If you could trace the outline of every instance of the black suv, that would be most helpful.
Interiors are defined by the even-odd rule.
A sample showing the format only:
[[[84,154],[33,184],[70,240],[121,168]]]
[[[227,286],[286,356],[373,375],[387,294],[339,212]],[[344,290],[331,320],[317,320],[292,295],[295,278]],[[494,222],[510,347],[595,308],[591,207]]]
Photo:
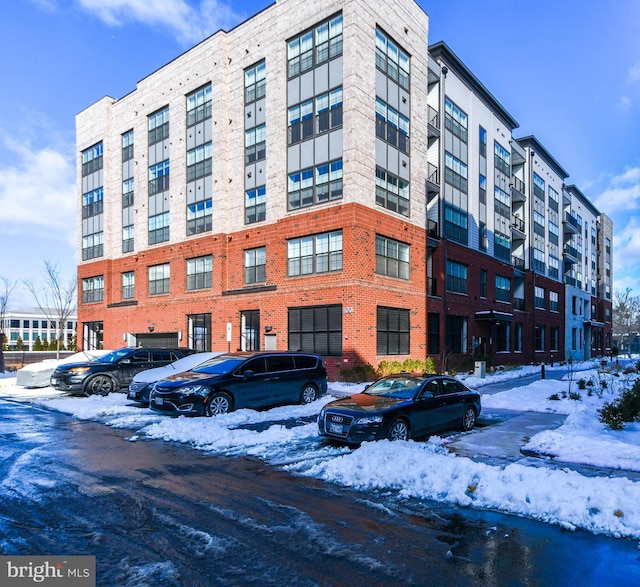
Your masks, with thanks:
[[[50,383],[53,388],[75,395],[90,395],[94,394],[105,395],[120,388],[127,387],[138,372],[156,367],[166,365],[194,352],[187,348],[171,348],[127,347],[113,351],[90,362],[60,364],[55,370],[50,379]]]
[[[308,404],[327,392],[327,373],[321,356],[315,354],[283,351],[228,353],[214,357],[189,371],[171,376],[155,383],[150,394],[150,409],[172,415],[201,415],[210,416],[223,414],[239,408],[255,408],[292,403]]]

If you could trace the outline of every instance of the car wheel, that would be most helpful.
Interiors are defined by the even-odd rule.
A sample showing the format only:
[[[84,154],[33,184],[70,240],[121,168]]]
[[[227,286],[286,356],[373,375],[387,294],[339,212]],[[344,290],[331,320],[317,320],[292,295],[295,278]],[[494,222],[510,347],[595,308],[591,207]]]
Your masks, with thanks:
[[[318,391],[315,385],[311,384],[306,384],[302,390],[300,400],[300,404],[308,404],[314,401],[318,398]]]
[[[205,415],[209,417],[217,415],[225,414],[232,411],[232,398],[225,392],[216,392],[210,396],[209,400],[206,404],[205,409]]]
[[[86,386],[86,390],[89,395],[98,395],[105,396],[114,390],[115,387],[112,379],[105,375],[98,375],[91,379]]]
[[[408,440],[410,437],[410,433],[409,428],[407,424],[404,420],[398,419],[391,424],[389,429],[388,438],[393,441],[398,440]]]
[[[476,417],[476,413],[474,407],[468,407],[465,412],[462,418],[461,426],[464,431],[468,431],[472,430],[475,424]]]

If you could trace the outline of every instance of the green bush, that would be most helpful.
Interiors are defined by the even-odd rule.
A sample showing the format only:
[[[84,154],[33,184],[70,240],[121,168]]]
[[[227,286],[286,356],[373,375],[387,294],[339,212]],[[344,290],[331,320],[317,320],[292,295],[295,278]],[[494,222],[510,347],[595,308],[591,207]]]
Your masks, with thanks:
[[[599,420],[613,430],[623,430],[625,423],[640,421],[640,382],[637,381],[631,389],[626,390],[617,398],[610,402],[606,402],[600,410],[598,410]]]
[[[386,360],[379,363],[378,372],[380,376],[385,376],[391,374],[403,372],[416,373],[424,373],[435,374],[436,370],[435,361],[430,357],[428,357],[424,360],[414,359],[406,359],[402,362],[397,360],[391,361]]]
[[[377,379],[377,374],[375,369],[369,364],[364,365],[359,365],[349,368],[340,370],[340,375],[343,381],[353,383],[358,383]]]

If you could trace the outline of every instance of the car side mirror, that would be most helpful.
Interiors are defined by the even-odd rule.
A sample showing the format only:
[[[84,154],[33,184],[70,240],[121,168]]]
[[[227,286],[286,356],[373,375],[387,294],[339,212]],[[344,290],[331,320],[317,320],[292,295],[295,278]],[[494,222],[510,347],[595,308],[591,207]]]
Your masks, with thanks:
[[[434,397],[433,393],[429,391],[424,391],[420,398],[421,399],[430,399]]]

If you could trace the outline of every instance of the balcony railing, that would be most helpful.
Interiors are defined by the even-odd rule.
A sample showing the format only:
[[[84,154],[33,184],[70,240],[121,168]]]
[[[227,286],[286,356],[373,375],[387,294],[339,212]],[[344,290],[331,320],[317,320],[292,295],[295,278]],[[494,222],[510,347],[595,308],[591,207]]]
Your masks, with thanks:
[[[428,124],[432,126],[437,129],[440,129],[439,113],[436,109],[431,106],[428,106]]]
[[[521,194],[524,195],[525,193],[525,182],[520,179],[512,175],[511,180],[511,186]]]
[[[516,256],[512,256],[512,262],[515,268],[521,271],[525,271],[525,260],[522,258]]]
[[[439,170],[437,166],[431,163],[428,163],[427,179],[431,184],[439,185]]]

